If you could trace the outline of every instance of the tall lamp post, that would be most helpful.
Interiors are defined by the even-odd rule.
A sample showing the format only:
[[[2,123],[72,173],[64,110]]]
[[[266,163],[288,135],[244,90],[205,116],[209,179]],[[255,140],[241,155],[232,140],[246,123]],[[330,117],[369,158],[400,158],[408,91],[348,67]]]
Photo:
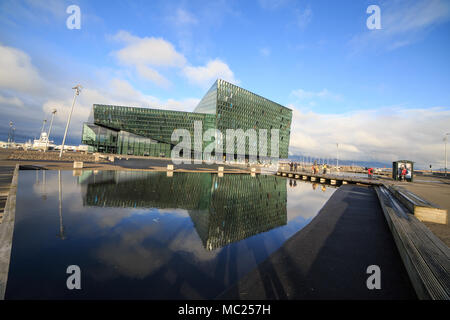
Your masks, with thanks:
[[[10,146],[12,134],[12,130],[13,122],[11,121],[10,120],[9,125],[8,141],[8,149]]]
[[[45,153],[46,151],[47,150],[50,137],[51,129],[52,129],[52,125],[54,118],[55,113],[56,115],[57,110],[54,108],[52,111],[52,116],[50,124],[49,129],[47,136],[47,137],[46,145],[44,151]]]
[[[73,101],[71,109],[66,126],[62,144],[59,156],[61,159],[63,151],[66,137],[68,129],[73,111],[76,98],[79,94],[81,90],[81,84],[80,86],[79,84],[74,87],[71,89],[75,89]]]
[[[446,133],[444,136],[445,146],[445,176],[447,176],[447,140],[448,140],[447,136],[450,135],[450,133]]]
[[[45,126],[45,125],[47,121],[46,119],[43,120],[43,124],[40,134],[40,138],[42,138],[42,133],[44,132]]]
[[[338,149],[339,145],[340,144],[336,143],[337,149],[336,165],[336,169],[337,171],[339,167],[338,163],[339,153]]]

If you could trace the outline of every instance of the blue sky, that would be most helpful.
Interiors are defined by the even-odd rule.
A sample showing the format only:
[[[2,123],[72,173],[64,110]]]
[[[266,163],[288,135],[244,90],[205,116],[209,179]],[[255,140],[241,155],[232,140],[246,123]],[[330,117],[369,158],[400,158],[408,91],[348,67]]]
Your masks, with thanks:
[[[72,96],[71,87],[80,82],[84,88],[79,99],[70,129],[70,142],[79,143],[81,123],[85,121],[93,103],[113,103],[191,111],[217,77],[223,78],[293,109],[294,113],[291,141],[291,154],[306,154],[321,157],[334,157],[336,141],[340,143],[344,158],[387,161],[406,158],[439,166],[443,164],[443,134],[450,131],[450,0],[334,1],[293,1],[288,0],[230,1],[4,1],[0,3],[0,90],[1,129],[4,136],[9,120],[15,121],[17,135],[32,138],[39,134],[42,118],[48,118],[52,107],[59,109],[55,125],[56,142],[62,133]],[[81,12],[81,29],[68,30],[66,8],[72,4],[79,5]],[[382,30],[369,30],[366,25],[368,5],[379,5]]]

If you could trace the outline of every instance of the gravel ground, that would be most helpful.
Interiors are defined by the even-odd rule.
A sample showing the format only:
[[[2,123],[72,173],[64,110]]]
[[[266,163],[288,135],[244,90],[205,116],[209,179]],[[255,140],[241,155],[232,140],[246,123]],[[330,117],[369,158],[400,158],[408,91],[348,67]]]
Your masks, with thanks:
[[[34,160],[57,161],[79,161],[94,162],[95,158],[93,154],[87,154],[79,152],[67,152],[63,153],[62,158],[59,158],[59,152],[55,151],[39,152],[41,151],[32,151],[14,150],[8,157],[8,159],[13,160]]]

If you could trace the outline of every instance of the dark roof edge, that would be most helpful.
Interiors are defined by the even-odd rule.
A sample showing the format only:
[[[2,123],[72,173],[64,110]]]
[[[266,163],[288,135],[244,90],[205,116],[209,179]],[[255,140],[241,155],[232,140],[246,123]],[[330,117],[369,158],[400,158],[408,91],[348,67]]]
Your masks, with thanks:
[[[208,115],[208,113],[202,113],[190,111],[183,111],[167,109],[150,108],[146,107],[130,106],[119,105],[107,104],[100,104],[94,103],[93,106],[107,106],[116,107],[131,108],[144,109],[149,110],[147,109],[167,112],[182,113],[195,114],[204,115]]]
[[[260,95],[253,92],[247,89],[241,87],[237,85],[223,79],[219,78],[215,81],[218,82],[219,80],[230,84],[241,89],[246,91],[263,99],[267,100],[280,106],[288,110],[293,111],[293,110],[283,105]]]

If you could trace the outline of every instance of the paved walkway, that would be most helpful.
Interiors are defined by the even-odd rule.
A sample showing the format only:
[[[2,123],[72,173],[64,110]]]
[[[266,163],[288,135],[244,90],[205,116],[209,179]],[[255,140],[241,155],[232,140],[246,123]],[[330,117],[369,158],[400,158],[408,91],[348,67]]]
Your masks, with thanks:
[[[238,283],[217,298],[223,299],[389,299],[417,299],[381,209],[376,193],[372,188],[353,185],[340,186],[312,222],[296,234],[259,266],[241,279]],[[378,265],[381,270],[381,290],[368,290],[366,284],[369,275],[365,272],[370,265]]]
[[[83,168],[93,170],[137,170],[160,171],[167,171],[167,164],[173,164],[172,159],[166,158],[143,157],[119,155],[122,159],[116,157],[114,163],[109,161],[96,163],[94,162],[84,162]],[[16,163],[23,166],[27,166],[31,167],[36,166],[51,170],[73,170],[73,160],[67,159],[74,154],[69,152],[63,155],[63,160],[56,160],[55,152],[49,152],[48,155],[53,154],[50,159],[40,161],[38,156],[42,156],[41,152],[30,152],[26,153],[22,151],[22,159],[7,159],[14,150],[0,149],[0,166],[10,166],[14,167]],[[176,172],[204,172],[217,173],[219,165],[224,167],[224,173],[249,173],[251,168],[241,165],[220,165],[214,164],[210,165],[206,164],[193,164],[186,164],[174,165]],[[80,153],[78,156],[82,156]],[[124,159],[129,158],[129,160]]]
[[[395,184],[403,187],[424,199],[444,209],[450,214],[450,173],[448,178],[423,175],[416,175],[413,183],[407,182],[395,182]],[[450,223],[445,225],[428,222],[423,222],[430,230],[448,246],[450,247]]]

